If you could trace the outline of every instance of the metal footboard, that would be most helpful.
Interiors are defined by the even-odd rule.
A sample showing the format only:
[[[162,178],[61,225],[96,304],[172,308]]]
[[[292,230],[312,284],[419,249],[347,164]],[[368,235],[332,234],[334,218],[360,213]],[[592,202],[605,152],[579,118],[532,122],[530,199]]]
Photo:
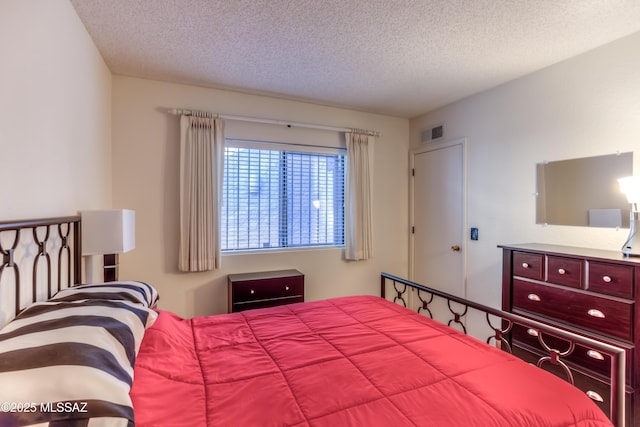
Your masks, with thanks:
[[[468,333],[464,321],[470,309],[484,313],[487,325],[493,333],[485,340],[488,344],[495,339],[496,347],[513,354],[510,336],[514,325],[519,325],[536,330],[538,339],[546,354],[537,361],[538,368],[548,363],[560,368],[566,375],[566,380],[575,386],[573,372],[566,362],[566,358],[572,354],[577,344],[594,350],[610,358],[611,367],[610,376],[610,418],[615,426],[625,426],[625,350],[616,346],[600,341],[592,337],[571,332],[521,316],[486,306],[404,279],[385,273],[381,273],[381,297],[386,298],[387,288],[390,283],[394,293],[393,301],[407,307],[407,293],[409,289],[415,289],[420,303],[417,312],[423,312],[433,319],[431,308],[435,297],[445,300],[451,317],[446,323],[450,326],[458,326],[463,332]],[[549,336],[559,338],[568,344],[568,349],[557,350],[545,338]],[[462,309],[453,308],[452,303],[460,305]]]

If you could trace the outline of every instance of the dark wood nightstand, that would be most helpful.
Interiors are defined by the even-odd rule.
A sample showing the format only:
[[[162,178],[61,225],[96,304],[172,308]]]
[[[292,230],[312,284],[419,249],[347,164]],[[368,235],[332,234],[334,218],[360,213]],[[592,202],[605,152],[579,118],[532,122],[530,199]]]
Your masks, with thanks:
[[[103,270],[104,275],[103,280],[104,282],[117,281],[118,279],[119,262],[118,258],[118,254],[106,254],[103,258],[104,265]]]
[[[236,312],[250,309],[270,307],[304,301],[304,275],[296,270],[281,270],[277,271],[260,272],[228,275],[228,312]]]

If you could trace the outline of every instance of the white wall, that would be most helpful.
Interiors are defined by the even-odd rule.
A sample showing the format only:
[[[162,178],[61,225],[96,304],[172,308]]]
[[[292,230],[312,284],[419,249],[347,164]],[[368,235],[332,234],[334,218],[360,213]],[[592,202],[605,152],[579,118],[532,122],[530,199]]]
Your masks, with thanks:
[[[107,207],[111,206],[111,74],[74,10],[67,0],[1,0],[0,5],[0,165],[0,221],[74,215],[83,209]],[[12,274],[5,274],[0,285],[0,326],[14,316]],[[23,263],[22,270],[28,272],[33,258],[17,256],[16,262]],[[30,277],[22,277],[23,281],[29,282]]]
[[[469,298],[495,306],[500,306],[501,284],[501,251],[495,247],[499,244],[538,242],[619,250],[629,230],[602,229],[564,226],[543,226],[535,224],[535,165],[539,162],[634,151],[634,170],[638,174],[640,136],[640,32],[574,58],[411,120],[411,147],[420,147],[420,132],[437,124],[443,124],[446,138],[468,137],[468,225],[479,228],[479,241],[470,241],[468,247],[468,272],[467,285]]]
[[[409,120],[254,95],[116,76],[113,81],[113,172],[114,207],[136,209],[137,249],[121,256],[120,278],[145,280],[157,287],[161,297],[160,307],[185,317],[226,312],[227,304],[226,274],[243,272],[297,268],[305,274],[307,300],[354,294],[379,294],[379,272],[384,271],[405,277],[408,270],[408,168]],[[179,273],[177,269],[179,201],[179,118],[166,113],[167,108],[197,108],[226,114],[319,124],[340,127],[352,127],[378,130],[383,134],[375,142],[374,185],[374,258],[368,261],[349,263],[342,261],[342,250],[332,249],[273,252],[264,254],[223,255],[221,270],[203,273]],[[229,121],[229,129],[255,132],[254,127]],[[315,139],[319,131],[309,133]],[[282,133],[280,127],[273,133]],[[293,127],[292,132],[302,133]]]
[[[111,206],[111,75],[71,4],[65,0],[3,0],[0,4],[0,175],[1,188],[0,220],[8,220],[77,214],[77,210]]]

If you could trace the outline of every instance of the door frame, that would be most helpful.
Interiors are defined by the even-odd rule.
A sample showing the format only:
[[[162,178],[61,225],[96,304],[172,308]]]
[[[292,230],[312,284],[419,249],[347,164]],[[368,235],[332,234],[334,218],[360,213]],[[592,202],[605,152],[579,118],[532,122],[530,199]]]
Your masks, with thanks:
[[[414,273],[415,259],[414,260],[415,235],[413,229],[415,222],[414,205],[415,189],[413,173],[415,165],[415,156],[426,152],[438,150],[458,145],[462,146],[462,222],[460,225],[462,233],[462,241],[460,242],[462,255],[463,298],[467,298],[467,268],[468,232],[467,234],[468,222],[467,214],[468,208],[468,180],[467,149],[468,141],[466,137],[439,142],[428,143],[416,148],[410,150],[409,155],[409,229],[409,274],[410,280],[414,281]]]

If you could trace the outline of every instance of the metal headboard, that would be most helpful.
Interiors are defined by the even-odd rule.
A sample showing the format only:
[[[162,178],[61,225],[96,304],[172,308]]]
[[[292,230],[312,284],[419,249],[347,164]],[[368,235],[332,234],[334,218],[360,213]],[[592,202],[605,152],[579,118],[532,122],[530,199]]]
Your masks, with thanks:
[[[50,298],[57,290],[78,284],[81,280],[81,239],[80,216],[50,218],[0,222],[0,310],[7,310],[11,305],[14,312],[4,316],[6,322],[32,303]],[[5,300],[14,299],[12,303]],[[4,321],[0,317],[0,325]],[[29,293],[31,298],[25,298]],[[27,282],[31,281],[31,287]]]

